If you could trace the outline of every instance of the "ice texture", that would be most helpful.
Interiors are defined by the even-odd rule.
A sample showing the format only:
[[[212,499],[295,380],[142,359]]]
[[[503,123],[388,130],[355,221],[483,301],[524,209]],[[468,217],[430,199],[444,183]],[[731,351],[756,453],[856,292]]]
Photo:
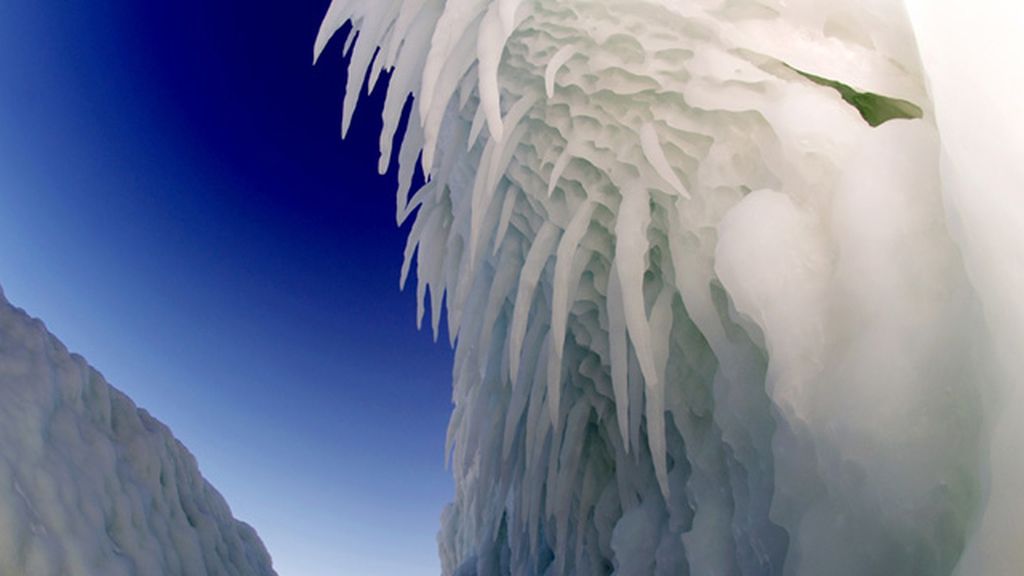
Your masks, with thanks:
[[[355,27],[344,115],[350,118],[362,80],[390,70],[384,126],[394,128],[410,93],[416,100],[400,152],[399,223],[412,216],[402,281],[415,266],[420,317],[429,305],[435,334],[444,313],[456,348],[448,452],[456,482],[455,500],[444,512],[438,540],[445,575],[931,576],[1011,576],[1024,573],[1024,393],[1020,388],[1024,342],[1024,213],[1021,126],[1021,10],[1011,3],[895,0],[334,0],[316,41],[315,55],[347,21]],[[429,180],[410,191],[409,164],[418,157]],[[382,139],[382,166],[391,155],[393,128]]]
[[[9,304],[0,291],[0,574],[11,576],[274,576],[270,557],[253,528],[234,519],[224,499],[200,474],[194,458],[169,430],[110,384],[80,356],[71,353],[37,320]]]

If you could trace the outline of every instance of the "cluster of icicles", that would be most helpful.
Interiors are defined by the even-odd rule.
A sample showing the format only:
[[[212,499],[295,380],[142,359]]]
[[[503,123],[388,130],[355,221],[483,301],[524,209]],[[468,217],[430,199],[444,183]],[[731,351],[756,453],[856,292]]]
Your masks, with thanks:
[[[347,21],[355,25],[343,48],[351,57],[342,129],[349,124],[364,81],[373,86],[383,70],[391,70],[380,142],[382,170],[386,170],[408,95],[416,97],[399,157],[398,222],[414,214],[402,282],[414,264],[421,320],[428,297],[435,334],[443,312],[457,351],[449,445],[457,492],[442,521],[439,542],[444,574],[786,576],[1002,575],[997,562],[978,551],[965,569],[964,549],[1000,545],[970,543],[988,492],[980,446],[988,434],[986,382],[998,380],[986,357],[990,340],[979,302],[947,223],[937,126],[912,27],[901,1],[889,0],[333,0],[317,40],[317,54]],[[870,123],[879,96],[920,114]],[[409,190],[418,160],[430,178],[422,188]]]

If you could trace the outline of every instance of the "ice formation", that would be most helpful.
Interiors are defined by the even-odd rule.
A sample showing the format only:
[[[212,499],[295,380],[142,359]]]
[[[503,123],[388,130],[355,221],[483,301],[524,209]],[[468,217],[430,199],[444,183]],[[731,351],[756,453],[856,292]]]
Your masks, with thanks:
[[[401,280],[415,264],[420,319],[429,301],[435,335],[443,313],[456,348],[449,444],[457,495],[442,517],[439,545],[445,575],[926,576],[1011,576],[1024,573],[1024,424],[1020,351],[1024,349],[1024,259],[1020,111],[1019,32],[1021,9],[1001,1],[835,0],[333,0],[316,41],[316,54],[347,21],[355,25],[343,48],[350,56],[342,128],[346,130],[361,91],[391,69],[380,142],[382,171],[400,140],[397,221],[414,216]],[[409,94],[415,96],[404,140],[395,138]],[[425,187],[409,190],[418,159],[429,177]]]
[[[270,557],[252,527],[234,519],[222,496],[201,477],[194,458],[171,434],[169,430],[113,387],[81,357],[70,353],[41,323],[8,303],[0,291],[0,546],[0,574],[7,576],[274,576]]]

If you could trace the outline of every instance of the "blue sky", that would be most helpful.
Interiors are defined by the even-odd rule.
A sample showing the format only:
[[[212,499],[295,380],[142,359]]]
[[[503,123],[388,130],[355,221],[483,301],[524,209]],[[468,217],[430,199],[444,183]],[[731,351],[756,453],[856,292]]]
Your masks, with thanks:
[[[109,381],[170,426],[198,458],[202,471],[225,496],[237,516],[258,528],[282,576],[438,573],[435,538],[440,511],[454,490],[443,464],[443,441],[450,404],[450,349],[415,328],[414,291],[398,292],[398,277],[405,231],[394,226],[394,176],[376,175],[377,99],[361,105],[348,141],[339,140],[343,72],[337,43],[316,68],[311,65],[311,46],[328,0],[258,4],[195,0],[162,3],[102,0],[0,2],[0,281],[10,301],[42,319],[69,348],[83,354]]]

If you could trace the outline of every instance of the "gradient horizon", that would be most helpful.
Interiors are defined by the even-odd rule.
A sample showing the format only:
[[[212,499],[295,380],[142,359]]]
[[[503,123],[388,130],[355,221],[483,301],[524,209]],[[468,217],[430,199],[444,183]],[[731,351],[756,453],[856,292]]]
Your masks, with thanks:
[[[344,69],[337,40],[315,68],[310,64],[314,37],[328,0],[288,5],[248,5],[245,10],[197,0],[166,4],[74,0],[60,6],[13,0],[0,7],[0,281],[8,300],[44,322],[72,351],[80,353],[114,385],[166,424],[196,456],[203,474],[223,494],[238,518],[256,527],[282,576],[439,574],[435,537],[442,507],[452,498],[453,484],[443,465],[444,436],[450,409],[451,352],[444,336],[435,345],[429,330],[415,330],[415,291],[398,292],[398,279],[406,230],[394,226],[394,175],[376,175],[379,97],[361,104],[346,142],[339,135]]]

